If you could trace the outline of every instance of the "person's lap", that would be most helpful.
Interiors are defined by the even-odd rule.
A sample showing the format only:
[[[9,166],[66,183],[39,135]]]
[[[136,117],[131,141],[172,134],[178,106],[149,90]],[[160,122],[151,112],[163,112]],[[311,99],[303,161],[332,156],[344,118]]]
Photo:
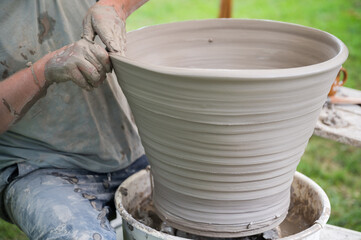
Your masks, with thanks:
[[[5,192],[4,201],[6,210],[11,220],[15,223],[27,234],[30,239],[71,239],[84,240],[93,239],[97,240],[102,239],[111,240],[116,239],[115,231],[111,227],[108,220],[108,216],[114,211],[114,204],[113,200],[115,191],[122,181],[134,173],[146,167],[148,165],[145,155],[125,169],[109,174],[99,174],[83,170],[47,169],[38,169],[20,178],[17,178],[10,183]]]

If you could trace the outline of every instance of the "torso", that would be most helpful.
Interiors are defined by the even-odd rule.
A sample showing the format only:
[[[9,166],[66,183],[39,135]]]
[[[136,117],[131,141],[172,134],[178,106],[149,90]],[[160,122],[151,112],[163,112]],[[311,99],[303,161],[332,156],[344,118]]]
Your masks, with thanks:
[[[125,98],[113,75],[109,75],[107,81],[97,89],[91,92],[84,91],[71,82],[52,85],[48,90],[47,95],[36,103],[23,118],[8,131],[0,136],[0,169],[15,163],[25,161],[40,167],[82,168],[93,171],[106,172],[118,170],[127,166],[144,153],[138,134]],[[0,80],[5,78],[25,67],[27,62],[34,62],[49,52],[80,39],[82,28],[82,20],[87,10],[96,1],[92,0],[60,0],[20,0],[16,1],[4,0],[0,2],[0,27],[2,31],[0,35]]]

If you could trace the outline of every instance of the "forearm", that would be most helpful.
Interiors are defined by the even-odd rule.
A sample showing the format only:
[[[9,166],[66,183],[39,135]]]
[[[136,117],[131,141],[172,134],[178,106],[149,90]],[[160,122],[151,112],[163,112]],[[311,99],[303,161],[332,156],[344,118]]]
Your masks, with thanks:
[[[32,65],[34,72],[33,74],[31,68],[26,68],[12,75],[0,83],[0,134],[4,132],[13,124],[22,117],[31,106],[40,98],[44,95],[48,86],[44,74],[44,68],[45,64],[55,53],[50,53]],[[34,76],[35,73],[36,79]]]
[[[100,0],[97,4],[101,5],[112,6],[113,6],[118,13],[119,16],[125,16],[125,19],[129,16],[137,9],[149,0]]]

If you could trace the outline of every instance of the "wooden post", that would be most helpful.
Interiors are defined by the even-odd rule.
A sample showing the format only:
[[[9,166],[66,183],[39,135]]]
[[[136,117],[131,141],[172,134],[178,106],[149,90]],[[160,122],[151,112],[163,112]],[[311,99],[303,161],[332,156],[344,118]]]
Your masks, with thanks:
[[[219,16],[219,18],[231,18],[232,12],[232,0],[221,0]]]

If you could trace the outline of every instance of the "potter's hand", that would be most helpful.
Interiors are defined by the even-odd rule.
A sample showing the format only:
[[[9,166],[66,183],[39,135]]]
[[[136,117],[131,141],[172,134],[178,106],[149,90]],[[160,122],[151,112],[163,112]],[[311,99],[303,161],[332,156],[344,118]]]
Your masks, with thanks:
[[[102,83],[106,77],[106,73],[111,71],[111,66],[108,54],[102,47],[94,43],[90,43],[88,40],[83,39],[58,50],[57,53],[45,64],[45,78],[48,85],[50,85],[55,82],[57,83],[61,82],[72,81],[82,88],[88,90],[88,91]]]
[[[125,16],[114,8],[113,6],[108,6],[96,4],[90,8],[83,21],[83,33],[82,38],[85,38],[92,42],[97,34],[106,46],[108,51],[121,54],[124,54],[125,40]]]

